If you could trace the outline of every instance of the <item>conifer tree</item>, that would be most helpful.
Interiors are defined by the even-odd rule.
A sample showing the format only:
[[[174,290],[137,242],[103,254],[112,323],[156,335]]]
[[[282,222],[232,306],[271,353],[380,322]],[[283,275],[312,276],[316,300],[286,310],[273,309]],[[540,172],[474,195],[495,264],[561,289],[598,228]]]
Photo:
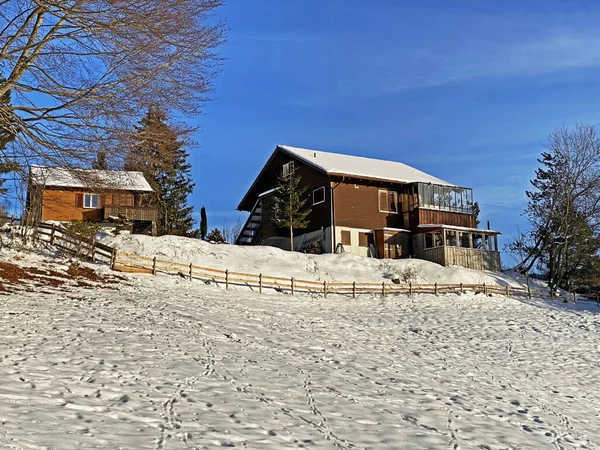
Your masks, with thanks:
[[[223,235],[219,229],[218,228],[214,228],[206,237],[207,240],[212,242],[219,243],[225,243],[226,241]]]
[[[301,176],[294,171],[286,175],[282,175],[278,177],[278,187],[274,195],[275,200],[274,217],[275,222],[278,226],[289,229],[290,243],[290,250],[294,250],[293,240],[294,238],[294,229],[302,229],[307,227],[309,222],[307,216],[311,213],[311,208],[305,208],[306,199],[304,195],[308,187],[301,185]]]
[[[200,237],[203,241],[206,238],[207,234],[207,219],[206,210],[204,206],[202,206],[201,209],[200,214],[201,218],[200,223]]]
[[[193,191],[194,185],[190,175],[191,165],[188,161],[188,154],[183,148],[183,143],[179,138],[178,130],[168,124],[166,114],[157,108],[150,108],[147,114],[140,122],[136,136],[136,143],[127,156],[125,162],[125,170],[133,170],[142,172],[154,190],[158,209],[157,231],[159,235],[169,234],[191,236],[197,235],[197,231],[193,230],[194,223],[193,216],[193,206],[187,206],[187,197]]]

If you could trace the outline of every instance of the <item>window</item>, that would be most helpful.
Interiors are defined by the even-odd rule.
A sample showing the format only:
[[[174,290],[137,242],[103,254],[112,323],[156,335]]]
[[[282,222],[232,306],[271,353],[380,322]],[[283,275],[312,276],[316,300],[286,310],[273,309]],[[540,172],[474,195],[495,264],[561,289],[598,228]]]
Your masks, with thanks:
[[[465,188],[450,186],[420,183],[417,185],[418,193],[418,206],[424,208],[428,208],[454,212],[460,213],[473,214],[473,204],[472,189]]]
[[[282,176],[285,177],[289,176],[289,175],[293,174],[294,170],[294,160],[282,165]]]
[[[496,251],[495,240],[495,239],[494,235],[484,235],[485,237],[486,249],[489,251]]]
[[[351,235],[350,231],[344,230],[342,230],[341,233],[341,243],[344,245],[351,245]]]
[[[313,191],[313,205],[316,205],[324,202],[325,200],[325,187],[321,187],[314,190]]]
[[[446,245],[449,246],[456,246],[457,242],[456,241],[456,232],[452,230],[447,230],[445,231],[446,235]]]
[[[367,233],[359,232],[359,246],[362,247],[368,247],[369,245],[369,233]]]
[[[433,235],[430,233],[426,233],[425,236],[425,244],[424,242],[425,248],[432,248],[433,246]]]
[[[471,234],[467,232],[459,232],[459,246],[465,248],[470,248],[471,246]]]
[[[86,208],[99,208],[100,201],[99,200],[99,195],[97,194],[84,194],[83,203],[83,207]]]
[[[398,196],[397,192],[393,191],[385,190],[378,190],[379,202],[379,212],[385,212],[397,214],[398,212]]]

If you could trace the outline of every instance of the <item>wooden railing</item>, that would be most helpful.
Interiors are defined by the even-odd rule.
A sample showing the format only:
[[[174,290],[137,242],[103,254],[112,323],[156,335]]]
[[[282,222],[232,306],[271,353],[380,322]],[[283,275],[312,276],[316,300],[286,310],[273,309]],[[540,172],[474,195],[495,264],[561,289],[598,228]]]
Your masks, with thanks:
[[[131,206],[109,205],[104,205],[104,219],[108,219],[110,216],[117,217],[120,215],[124,215],[128,220],[153,221],[157,221],[157,208],[153,207],[137,207]]]
[[[435,295],[446,294],[463,294],[467,292],[486,295],[493,294],[512,296],[547,298],[551,297],[550,290],[537,288],[481,284],[469,284],[463,283],[451,284],[435,283],[425,284],[411,283],[397,284],[390,282],[371,283],[319,281],[270,276],[261,274],[251,274],[197,266],[191,263],[184,263],[147,257],[116,251],[110,266],[115,270],[125,272],[143,273],[155,275],[159,273],[176,274],[190,281],[194,280],[211,281],[218,285],[223,285],[227,290],[231,286],[244,286],[262,293],[264,289],[270,289],[291,294],[301,292],[322,294],[325,298],[329,294],[341,294],[354,297],[360,294],[365,294],[386,296],[396,294],[431,294]],[[563,299],[576,301],[576,294],[562,295]]]
[[[60,226],[41,223],[36,225],[35,230],[39,238],[44,236],[44,240],[66,252],[79,257],[87,257],[94,261],[103,261],[112,264],[116,250],[109,246],[98,242],[93,238],[84,237],[76,233],[71,232]]]

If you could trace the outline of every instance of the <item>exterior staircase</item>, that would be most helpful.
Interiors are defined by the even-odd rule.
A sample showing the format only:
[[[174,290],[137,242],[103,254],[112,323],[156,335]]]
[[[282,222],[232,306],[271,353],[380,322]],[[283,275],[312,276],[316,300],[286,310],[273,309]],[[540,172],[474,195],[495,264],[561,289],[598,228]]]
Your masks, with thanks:
[[[261,198],[259,198],[255,204],[241,232],[235,241],[236,245],[251,245],[256,243],[260,237],[260,229],[262,216],[261,207]]]

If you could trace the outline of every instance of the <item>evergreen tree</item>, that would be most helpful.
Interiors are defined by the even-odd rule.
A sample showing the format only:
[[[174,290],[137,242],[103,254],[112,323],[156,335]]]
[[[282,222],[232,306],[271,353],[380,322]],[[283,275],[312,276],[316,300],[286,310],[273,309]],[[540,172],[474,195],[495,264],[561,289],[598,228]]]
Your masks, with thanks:
[[[201,218],[200,223],[200,237],[203,241],[206,238],[207,234],[207,221],[206,210],[204,206],[202,206],[201,209],[200,214]]]
[[[278,177],[278,187],[274,195],[275,202],[274,217],[275,222],[278,226],[289,229],[290,243],[290,250],[294,250],[293,240],[294,236],[294,229],[302,229],[307,227],[309,222],[307,216],[311,213],[311,208],[305,208],[305,204],[307,200],[304,195],[307,189],[307,186],[301,186],[301,176],[296,174],[296,170],[284,176],[282,175]]]
[[[223,235],[219,229],[215,228],[206,236],[206,240],[217,243],[225,243],[226,241]]]
[[[548,151],[543,152],[539,160],[540,166],[535,173],[535,177],[531,182],[533,189],[527,192],[528,202],[525,214],[531,224],[531,231],[525,239],[513,245],[514,249],[526,254],[517,267],[524,274],[536,266],[547,274],[550,288],[554,291],[558,288],[572,289],[574,281],[588,277],[598,268],[597,260],[600,247],[600,158],[600,138],[592,126],[578,126],[571,130],[563,128],[555,131],[551,134],[546,147]]]
[[[140,122],[136,136],[137,143],[128,154],[125,161],[125,170],[133,170],[142,172],[154,190],[156,203],[158,210],[157,231],[159,235],[169,234],[191,236],[197,236],[197,231],[193,230],[194,222],[192,215],[194,207],[187,205],[187,196],[192,193],[194,186],[190,176],[191,165],[188,161],[188,154],[183,148],[183,142],[179,140],[178,132],[168,124],[166,115],[159,108],[150,108],[147,114]]]

